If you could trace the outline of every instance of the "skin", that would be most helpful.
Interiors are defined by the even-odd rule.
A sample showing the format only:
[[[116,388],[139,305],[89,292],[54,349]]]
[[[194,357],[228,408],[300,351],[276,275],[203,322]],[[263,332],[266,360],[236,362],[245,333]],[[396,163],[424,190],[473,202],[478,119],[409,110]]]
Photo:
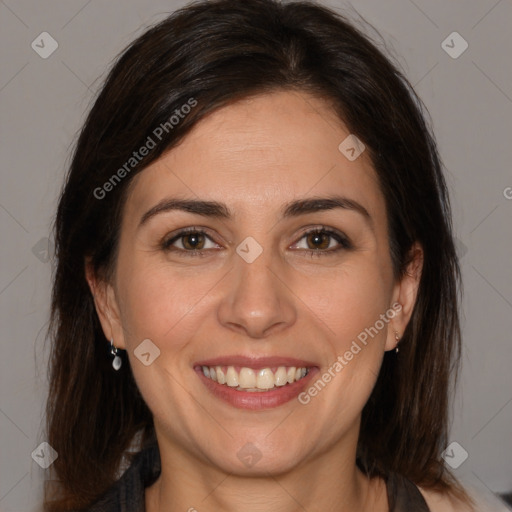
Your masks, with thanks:
[[[355,459],[361,413],[376,381],[384,352],[396,348],[395,331],[403,335],[416,299],[422,263],[421,246],[414,245],[414,259],[402,281],[394,281],[390,258],[385,203],[366,151],[352,163],[337,148],[350,133],[324,100],[303,93],[284,91],[258,96],[223,107],[201,121],[176,148],[172,149],[134,178],[122,218],[120,245],[113,281],[101,282],[87,268],[87,276],[106,337],[127,352],[137,384],[153,415],[162,462],[162,474],[146,492],[147,512],[202,511],[327,511],[389,510],[384,482],[377,478],[370,481],[356,468]],[[212,396],[193,370],[194,362],[223,355],[288,356],[315,361],[322,373],[347,350],[360,332],[371,326],[397,301],[403,309],[305,406],[295,400],[271,409],[252,411],[238,409]],[[232,220],[210,218],[179,210],[160,213],[138,228],[141,216],[162,199],[171,196],[224,202],[235,213]],[[345,209],[321,211],[282,220],[279,211],[289,200],[328,196],[335,192],[364,205],[372,219],[371,227],[358,212]],[[205,258],[182,255],[190,236],[174,241],[175,253],[163,250],[160,241],[186,226],[205,229],[209,238],[203,239]],[[303,232],[323,225],[347,235],[354,248],[326,253],[340,244],[328,236],[317,257],[307,253],[319,244]],[[132,352],[147,337],[160,348],[160,356],[149,366],[142,365]],[[264,250],[256,260],[249,264],[235,252],[238,245],[250,235]],[[257,447],[262,458],[248,469],[236,455],[248,441]]]

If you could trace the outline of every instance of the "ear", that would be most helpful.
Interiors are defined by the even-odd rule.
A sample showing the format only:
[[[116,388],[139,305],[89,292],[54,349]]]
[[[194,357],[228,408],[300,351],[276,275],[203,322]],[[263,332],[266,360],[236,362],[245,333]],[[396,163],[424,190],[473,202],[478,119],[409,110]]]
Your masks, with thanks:
[[[395,317],[390,320],[385,348],[386,351],[395,349],[397,343],[394,332],[398,333],[399,338],[401,338],[410,320],[415,305],[424,262],[424,252],[422,246],[416,241],[409,251],[409,263],[403,277],[395,284],[392,295],[393,299],[391,305],[397,304],[397,306],[392,308],[396,311]]]
[[[95,307],[105,336],[110,342],[111,338],[117,348],[126,349],[119,308],[114,288],[111,283],[100,277],[95,273],[92,265],[88,259],[85,263],[85,269],[86,279],[94,299]]]

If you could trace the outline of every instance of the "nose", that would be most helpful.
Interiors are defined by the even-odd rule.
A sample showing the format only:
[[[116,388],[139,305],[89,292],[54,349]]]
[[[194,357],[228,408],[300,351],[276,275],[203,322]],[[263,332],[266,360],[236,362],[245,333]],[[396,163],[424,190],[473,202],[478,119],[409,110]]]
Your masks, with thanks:
[[[227,280],[225,292],[218,309],[218,319],[221,324],[230,329],[252,338],[265,338],[270,335],[274,335],[290,327],[296,320],[296,310],[293,293],[288,284],[282,268],[275,254],[269,249],[263,249],[262,253],[253,261],[249,262],[235,253],[233,257],[234,266]]]

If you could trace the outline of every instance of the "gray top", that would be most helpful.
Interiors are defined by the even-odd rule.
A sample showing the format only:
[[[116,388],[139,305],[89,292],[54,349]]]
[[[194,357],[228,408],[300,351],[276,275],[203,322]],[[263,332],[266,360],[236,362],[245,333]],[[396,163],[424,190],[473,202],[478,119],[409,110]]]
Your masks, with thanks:
[[[84,512],[146,512],[145,505],[145,488],[153,484],[161,473],[161,463],[158,445],[155,443],[136,454],[130,467],[126,470],[118,481],[91,507]],[[392,473],[387,480],[387,490],[390,512],[431,512],[417,486],[405,477]]]

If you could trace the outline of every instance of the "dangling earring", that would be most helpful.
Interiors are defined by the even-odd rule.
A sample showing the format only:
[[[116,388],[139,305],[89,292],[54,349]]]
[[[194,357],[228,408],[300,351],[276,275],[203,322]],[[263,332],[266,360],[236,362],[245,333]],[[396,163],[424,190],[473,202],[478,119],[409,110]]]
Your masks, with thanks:
[[[400,340],[400,338],[397,331],[395,331],[395,339],[397,343],[395,351],[397,354],[399,351],[398,344]]]
[[[113,337],[110,341],[111,345],[111,354],[115,356],[112,362],[112,365],[115,371],[119,370],[122,364],[122,360],[120,356],[118,354],[117,356],[118,349],[114,346],[113,341]]]

